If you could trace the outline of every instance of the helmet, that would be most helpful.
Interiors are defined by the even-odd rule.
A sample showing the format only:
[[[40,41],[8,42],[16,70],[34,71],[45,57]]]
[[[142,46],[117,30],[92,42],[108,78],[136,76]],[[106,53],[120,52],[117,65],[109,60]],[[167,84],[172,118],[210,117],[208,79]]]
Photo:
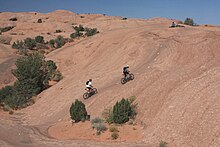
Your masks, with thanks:
[[[89,79],[89,81],[92,81],[92,79]]]
[[[129,65],[126,65],[126,67],[129,67]]]

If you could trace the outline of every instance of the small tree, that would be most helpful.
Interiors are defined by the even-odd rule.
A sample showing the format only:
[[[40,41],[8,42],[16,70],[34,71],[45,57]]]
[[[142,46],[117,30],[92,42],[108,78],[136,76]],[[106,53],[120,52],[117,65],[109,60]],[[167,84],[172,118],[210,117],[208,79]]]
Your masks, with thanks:
[[[44,56],[38,53],[33,53],[35,54],[31,54],[28,56],[19,58],[16,62],[16,69],[12,70],[12,74],[18,79],[18,81],[15,85],[17,91],[21,92],[22,95],[28,99],[32,96],[37,94],[39,93],[47,87],[47,85],[46,84],[48,79],[47,78],[48,71],[46,67]]]
[[[50,61],[45,61],[44,56],[38,53],[34,53],[27,56],[21,57],[16,61],[15,66],[16,64],[16,69],[12,70],[12,73],[17,79],[13,86],[7,86],[1,89],[0,92],[0,104],[3,100],[4,103],[12,108],[16,108],[25,106],[28,101],[30,101],[31,97],[38,94],[42,91],[48,87],[48,80],[52,78],[57,78],[58,80],[62,77],[61,73],[57,70],[57,67],[53,61],[49,60]]]
[[[134,114],[135,116],[136,114],[134,107],[135,108],[131,103],[133,103],[127,99],[124,99],[124,97],[121,101],[116,103],[113,108],[113,119],[114,123],[116,123],[121,124],[126,122],[129,121],[130,118],[134,118]]]
[[[35,42],[40,43],[44,43],[44,37],[42,36],[36,36],[35,38]]]
[[[192,26],[194,26],[195,23],[194,23],[193,19],[189,18],[186,18],[184,22],[184,24]]]
[[[85,106],[85,104],[80,101],[79,101],[76,99],[74,103],[73,102],[70,108],[70,113],[71,119],[75,121],[76,122],[78,122],[82,120],[85,120],[87,116],[87,112]]]

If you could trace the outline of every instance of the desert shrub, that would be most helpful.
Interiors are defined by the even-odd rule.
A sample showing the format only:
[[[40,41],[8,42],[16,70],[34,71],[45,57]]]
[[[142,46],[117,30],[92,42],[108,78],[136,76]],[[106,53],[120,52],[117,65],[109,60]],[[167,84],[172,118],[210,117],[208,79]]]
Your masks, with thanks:
[[[110,126],[109,129],[110,132],[119,132],[119,130],[114,126]]]
[[[84,16],[80,16],[80,18],[86,18]]]
[[[62,78],[62,73],[61,75],[60,71],[57,70],[57,67],[54,61],[50,60],[46,61],[48,72],[48,79],[50,80],[57,81],[57,82],[61,80]]]
[[[92,119],[91,123],[93,124],[98,123],[102,123],[104,121],[100,118],[96,118]]]
[[[43,45],[44,41],[44,37],[39,35],[40,36],[36,36],[35,38],[35,42],[40,43],[42,43]]]
[[[6,32],[14,28],[16,26],[6,26],[8,27],[0,28],[1,33],[2,32]]]
[[[119,136],[118,132],[112,132],[111,136],[112,140],[116,140]]]
[[[77,26],[75,26],[73,27],[76,32],[85,31],[84,27],[81,25]]]
[[[0,90],[0,102],[1,104],[4,100],[5,99],[8,97],[12,96],[13,95],[15,91],[13,87],[14,86],[6,86],[1,89]]]
[[[15,16],[14,18],[10,18],[9,21],[17,21],[17,18]]]
[[[24,42],[22,41],[18,41],[18,40],[12,44],[12,48],[16,49],[20,49],[20,48],[24,47]]]
[[[70,37],[74,39],[83,35],[84,34],[78,31],[75,32],[71,34],[70,33]]]
[[[184,24],[192,26],[194,25],[194,23],[193,19],[189,18],[186,18],[184,22]]]
[[[137,115],[137,110],[136,112],[137,108],[137,103],[134,103],[134,102],[136,98],[135,96],[132,96],[128,98],[128,100],[130,104],[131,108],[130,117],[131,119],[135,119],[136,115]]]
[[[131,116],[135,114],[136,116],[136,112],[132,112],[136,110],[134,109],[132,109],[132,102],[127,99],[125,99],[123,98],[120,102],[116,102],[116,103],[113,108],[113,119],[114,123],[121,124],[127,122],[128,122],[131,117],[135,117],[133,116]]]
[[[0,92],[0,102],[3,102],[10,107],[13,108],[25,107],[29,105],[28,102],[30,102],[31,97],[38,94],[42,91],[48,87],[48,81],[51,77],[52,76],[48,73],[53,73],[56,75],[57,71],[62,76],[60,72],[56,69],[56,66],[54,62],[50,61],[46,62],[44,56],[38,53],[32,53],[34,54],[30,54],[27,56],[23,56],[17,59],[16,64],[15,62],[16,68],[12,70],[12,73],[17,79],[13,86],[7,86],[1,89]]]
[[[107,128],[104,123],[94,123],[93,126],[93,128],[95,128],[97,132],[95,133],[98,135],[99,135],[105,131],[107,130]]]
[[[49,70],[56,70],[57,68],[57,67],[54,61],[50,60],[49,60],[47,61],[46,62],[47,66]]]
[[[163,141],[161,141],[159,145],[159,147],[167,147],[167,143]]]
[[[62,31],[63,30],[59,30],[59,29],[54,32],[56,33],[61,33]]]
[[[63,37],[59,35],[60,36],[56,36],[58,37],[54,40],[55,42],[55,48],[60,48],[66,43],[64,38]]]
[[[12,48],[17,49],[18,49],[19,53],[24,54],[28,53],[27,52],[27,48],[24,42],[25,41],[18,41],[18,40],[12,44]]]
[[[53,48],[55,47],[55,41],[56,40],[52,39],[49,41],[49,45]]]
[[[97,31],[97,28],[85,28],[86,34],[84,35],[89,36],[91,36],[96,34],[100,32]]]
[[[47,87],[47,85],[45,85],[47,78],[48,71],[46,67],[44,56],[38,53],[34,53],[32,54],[28,55],[30,56],[21,57],[17,60],[15,64],[17,68],[13,70],[12,69],[12,73],[18,80],[18,82],[14,84],[17,90],[18,91],[24,93],[24,96],[28,98],[39,93]]]
[[[86,112],[85,104],[82,102],[76,99],[74,103],[73,102],[70,108],[70,113],[71,119],[75,121],[76,122],[78,122],[82,120],[82,119],[86,119],[87,115],[87,110]]]
[[[34,49],[35,46],[36,48],[36,43],[35,39],[30,38],[26,38],[24,41],[25,45],[28,49]]]
[[[125,17],[123,18],[121,19],[123,20],[127,20],[127,18]]]
[[[94,130],[95,128],[97,132],[95,133],[98,135],[99,135],[103,132],[107,130],[107,128],[103,122],[104,121],[100,118],[94,118],[93,120],[92,118],[91,124],[92,122],[92,127]]]
[[[28,100],[24,97],[19,95],[17,94],[18,93],[14,94],[9,97],[8,97],[5,99],[4,100],[5,105],[8,106],[13,109],[16,109],[23,106]]]
[[[113,112],[112,108],[106,108],[106,110],[105,108],[102,114],[102,115],[104,118],[106,122],[110,124],[114,122],[113,119]]]
[[[57,70],[53,72],[50,78],[50,80],[56,81],[57,82],[61,80],[62,78],[63,80],[63,77],[60,71]]]
[[[37,22],[38,23],[42,23],[42,19],[38,19]]]

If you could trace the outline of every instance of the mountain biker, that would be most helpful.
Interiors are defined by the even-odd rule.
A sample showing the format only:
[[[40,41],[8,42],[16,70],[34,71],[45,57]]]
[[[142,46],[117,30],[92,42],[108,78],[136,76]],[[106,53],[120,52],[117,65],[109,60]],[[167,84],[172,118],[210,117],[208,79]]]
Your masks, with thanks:
[[[127,65],[123,67],[123,72],[125,79],[126,77],[129,73],[130,72],[129,69],[129,65]]]
[[[86,88],[89,94],[90,91],[91,92],[93,86],[92,85],[92,79],[89,79],[86,83]]]

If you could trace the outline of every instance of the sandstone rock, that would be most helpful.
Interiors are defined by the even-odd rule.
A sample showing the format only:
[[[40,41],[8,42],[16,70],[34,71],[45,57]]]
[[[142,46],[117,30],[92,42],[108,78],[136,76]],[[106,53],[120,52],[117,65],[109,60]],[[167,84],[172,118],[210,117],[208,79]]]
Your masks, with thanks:
[[[10,43],[12,39],[10,36],[0,35],[0,43],[10,45]]]

